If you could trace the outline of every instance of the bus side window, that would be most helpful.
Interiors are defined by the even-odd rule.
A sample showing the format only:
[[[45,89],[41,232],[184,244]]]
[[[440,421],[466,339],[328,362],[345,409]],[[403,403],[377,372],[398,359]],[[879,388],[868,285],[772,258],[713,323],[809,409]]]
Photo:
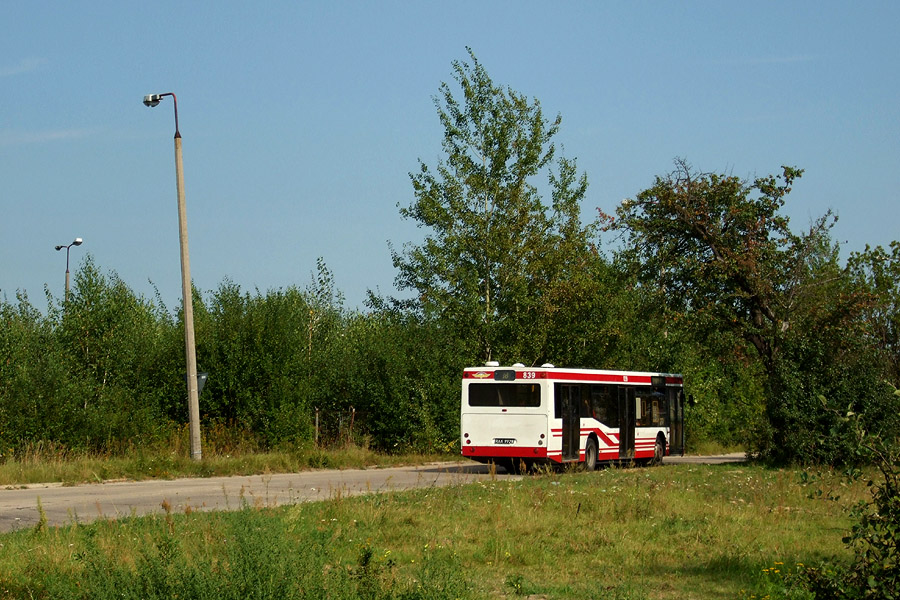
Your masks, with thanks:
[[[585,385],[581,385],[580,394],[581,399],[579,407],[580,407],[580,412],[579,416],[582,418],[590,418],[593,416],[592,403],[589,386]]]
[[[596,385],[591,387],[591,400],[592,410],[595,418],[606,426],[615,428],[619,427],[618,403],[616,386],[604,385]]]
[[[602,423],[606,423],[608,419],[606,412],[606,406],[603,400],[602,391],[602,387],[596,385],[591,387],[591,392],[590,396],[591,400],[591,405],[592,417]]]

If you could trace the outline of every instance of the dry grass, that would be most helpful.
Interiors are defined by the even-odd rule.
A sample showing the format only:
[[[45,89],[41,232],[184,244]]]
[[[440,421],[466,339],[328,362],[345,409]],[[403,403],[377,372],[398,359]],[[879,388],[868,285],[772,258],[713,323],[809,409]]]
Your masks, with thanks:
[[[72,451],[58,445],[39,443],[28,445],[15,454],[0,456],[0,487],[34,483],[58,483],[73,484],[125,479],[138,480],[162,478],[228,476],[299,471],[313,469],[344,468],[363,468],[371,466],[391,466],[405,464],[419,464],[447,459],[448,455],[431,455],[417,454],[387,455],[374,452],[365,444],[349,444],[328,448],[319,448],[309,445],[284,450],[262,451],[248,438],[235,431],[222,428],[212,428],[204,434],[202,462],[189,459],[189,444],[186,430],[155,446],[125,448],[115,453],[100,454],[81,451]]]

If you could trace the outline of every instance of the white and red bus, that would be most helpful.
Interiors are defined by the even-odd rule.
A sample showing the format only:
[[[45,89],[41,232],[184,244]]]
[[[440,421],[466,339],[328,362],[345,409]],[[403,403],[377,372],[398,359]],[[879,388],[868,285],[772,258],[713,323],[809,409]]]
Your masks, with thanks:
[[[463,456],[479,462],[500,464],[513,473],[538,464],[560,464],[582,462],[587,469],[594,469],[599,462],[661,462],[664,455],[683,454],[684,442],[683,413],[683,377],[678,374],[558,368],[548,364],[539,367],[526,367],[518,363],[507,368],[491,361],[486,366],[465,368],[463,373],[461,403],[461,451]]]

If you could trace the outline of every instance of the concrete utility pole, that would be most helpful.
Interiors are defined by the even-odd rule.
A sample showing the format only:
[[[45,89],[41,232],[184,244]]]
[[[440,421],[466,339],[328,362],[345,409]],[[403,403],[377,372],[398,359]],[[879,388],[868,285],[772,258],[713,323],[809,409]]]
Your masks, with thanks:
[[[192,291],[188,247],[188,236],[183,173],[182,150],[182,140],[178,123],[177,99],[174,93],[163,93],[144,96],[144,104],[149,107],[156,107],[164,96],[173,97],[175,120],[175,148],[176,178],[182,282],[183,304],[188,401],[190,432],[191,458],[198,461],[202,459],[199,417],[199,399],[193,312],[192,305]]]
[[[76,237],[72,243],[68,245],[58,245],[54,247],[59,252],[62,248],[66,248],[66,261],[65,284],[65,295],[64,299],[67,303],[69,297],[70,283],[69,258],[70,246],[80,246],[83,242],[82,238]]]

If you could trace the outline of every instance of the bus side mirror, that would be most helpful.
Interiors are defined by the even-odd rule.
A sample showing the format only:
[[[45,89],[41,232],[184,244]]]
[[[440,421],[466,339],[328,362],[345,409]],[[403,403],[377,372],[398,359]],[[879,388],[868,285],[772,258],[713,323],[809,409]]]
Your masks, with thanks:
[[[693,407],[697,404],[696,403],[694,396],[691,394],[689,394],[688,397],[688,405],[692,407]]]

